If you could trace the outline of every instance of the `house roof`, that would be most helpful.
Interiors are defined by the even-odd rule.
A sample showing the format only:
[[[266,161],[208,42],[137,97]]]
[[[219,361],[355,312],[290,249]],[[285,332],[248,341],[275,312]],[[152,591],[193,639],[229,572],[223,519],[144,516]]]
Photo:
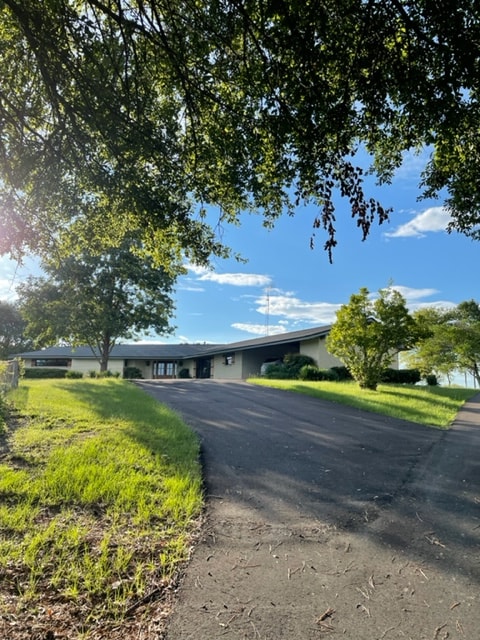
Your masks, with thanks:
[[[178,360],[202,354],[203,352],[212,348],[212,344],[160,344],[154,343],[148,344],[143,343],[141,344],[120,344],[114,346],[110,355],[110,359],[167,359]],[[21,353],[17,356],[24,358],[35,358],[39,359],[50,358],[59,358],[92,359],[93,355],[91,347],[81,346],[76,347],[56,346],[39,350]]]
[[[304,340],[319,338],[328,334],[332,325],[324,325],[326,326],[315,327],[308,329],[269,336],[265,336],[248,340],[220,345],[212,345],[203,353],[208,354],[213,354],[223,352],[227,349],[229,351],[246,350],[264,346],[287,344]]]
[[[180,360],[192,357],[198,357],[206,355],[213,355],[227,351],[235,351],[248,350],[264,346],[269,346],[287,344],[305,340],[319,338],[328,334],[332,325],[325,325],[308,329],[269,336],[265,336],[237,342],[224,344],[159,344],[155,343],[129,344],[121,344],[114,346],[110,358],[115,359],[137,359],[141,360],[150,359]],[[73,347],[56,347],[16,354],[23,358],[66,358],[91,359],[93,355],[91,349],[85,346]]]

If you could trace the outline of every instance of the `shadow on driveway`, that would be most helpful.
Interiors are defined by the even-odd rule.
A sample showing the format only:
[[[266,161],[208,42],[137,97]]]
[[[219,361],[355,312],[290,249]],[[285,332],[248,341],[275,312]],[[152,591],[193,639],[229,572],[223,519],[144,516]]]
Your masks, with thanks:
[[[301,395],[237,382],[180,380],[172,381],[143,381],[138,384],[148,393],[179,412],[201,438],[206,480],[208,524],[204,540],[187,572],[182,612],[173,618],[168,639],[227,637],[232,638],[317,638],[320,632],[341,628],[340,622],[327,629],[331,616],[319,621],[305,603],[322,588],[340,590],[336,597],[329,592],[330,609],[334,599],[343,611],[343,632],[349,639],[410,638],[416,640],[449,637],[469,638],[467,629],[480,629],[480,613],[471,616],[480,585],[480,469],[479,465],[480,423],[480,395],[466,406],[450,431],[442,431]],[[289,557],[304,557],[302,571],[305,592],[295,589],[298,608],[310,619],[306,628],[292,609],[288,624],[277,608],[267,603],[286,596],[275,592],[286,573],[278,574],[280,559],[270,549],[279,542],[286,547],[286,535],[290,541]],[[203,587],[214,553],[234,566],[248,565],[246,544],[250,554],[264,551],[261,562],[264,578],[257,576],[234,581],[228,567],[217,565],[216,596],[209,598]],[[273,610],[255,619],[246,604],[239,614],[239,593],[248,594],[249,584],[258,590],[258,603]],[[464,621],[451,614],[445,627],[440,619],[442,607],[457,614],[459,592],[445,595],[445,583],[462,583]],[[307,579],[305,569],[322,548],[333,564],[320,581],[317,570]],[[339,570],[350,548],[357,551],[353,583],[353,568]],[[238,600],[235,614],[231,602],[222,610],[222,586]],[[384,587],[384,603],[372,575],[382,573],[382,585],[392,584],[392,594]],[[444,590],[445,603],[431,603],[428,589]],[[392,580],[399,557],[411,567]],[[408,592],[411,600],[409,622],[400,604]],[[292,587],[290,566],[284,588]],[[198,590],[190,571],[198,571]],[[414,591],[422,594],[426,605],[421,605]],[[234,616],[225,628],[226,612]],[[193,590],[201,600],[191,599]]]

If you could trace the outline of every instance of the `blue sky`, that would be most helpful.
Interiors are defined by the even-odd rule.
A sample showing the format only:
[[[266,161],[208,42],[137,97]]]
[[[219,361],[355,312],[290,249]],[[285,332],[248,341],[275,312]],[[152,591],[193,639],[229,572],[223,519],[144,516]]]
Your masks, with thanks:
[[[470,298],[479,299],[478,257],[480,244],[458,233],[446,234],[448,216],[439,201],[419,201],[419,178],[426,156],[408,155],[391,185],[376,187],[372,180],[370,191],[387,207],[393,207],[390,222],[374,226],[367,240],[362,243],[360,232],[351,218],[347,202],[339,200],[337,211],[337,244],[331,265],[323,248],[325,237],[317,230],[315,250],[309,249],[315,211],[313,207],[301,207],[295,216],[281,218],[272,231],[262,227],[261,216],[245,216],[240,227],[224,228],[222,240],[249,261],[244,265],[233,260],[216,262],[213,271],[191,267],[187,275],[179,281],[177,295],[176,339],[188,341],[228,342],[333,323],[337,309],[364,285],[373,293],[392,283],[404,295],[411,310],[430,304],[453,305]]]
[[[389,221],[380,227],[375,223],[365,243],[350,214],[347,201],[339,200],[337,208],[337,245],[331,265],[322,247],[325,239],[319,229],[316,235],[316,249],[309,249],[315,211],[314,207],[300,207],[295,216],[281,218],[272,230],[264,229],[260,215],[243,215],[240,227],[223,227],[222,240],[248,262],[240,263],[235,260],[215,261],[211,271],[189,265],[188,274],[179,279],[176,294],[175,334],[167,337],[151,336],[145,341],[225,343],[333,323],[337,309],[364,285],[373,293],[391,283],[405,295],[410,310],[430,304],[453,305],[471,298],[479,300],[478,258],[480,245],[458,233],[446,234],[448,218],[439,201],[419,201],[419,175],[427,156],[408,155],[392,184],[377,188],[371,181],[365,191],[381,200],[383,206],[394,208]],[[20,269],[4,257],[0,262],[0,298],[12,300],[15,296],[15,285],[30,273],[35,273],[35,264],[30,260]]]

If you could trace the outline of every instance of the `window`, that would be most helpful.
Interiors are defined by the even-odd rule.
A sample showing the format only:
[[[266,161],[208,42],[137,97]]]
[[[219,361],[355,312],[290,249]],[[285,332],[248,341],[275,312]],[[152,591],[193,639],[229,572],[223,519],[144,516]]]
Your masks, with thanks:
[[[224,364],[228,366],[231,365],[233,365],[235,362],[235,355],[233,352],[224,355]]]
[[[71,359],[64,359],[56,358],[58,359],[51,358],[49,359],[32,359],[32,367],[46,367],[50,366],[55,367],[71,367]]]
[[[153,363],[153,373],[154,377],[172,377],[174,374],[174,362],[170,361],[157,361]]]

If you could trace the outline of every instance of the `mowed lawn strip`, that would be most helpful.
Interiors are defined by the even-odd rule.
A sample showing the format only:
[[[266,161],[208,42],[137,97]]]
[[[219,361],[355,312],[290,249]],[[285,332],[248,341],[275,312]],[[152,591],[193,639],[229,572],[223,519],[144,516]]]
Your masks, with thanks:
[[[192,535],[196,531],[203,501],[198,439],[177,415],[128,382],[114,379],[95,380],[24,380],[8,398],[16,408],[9,423],[0,466],[0,613],[21,621],[24,610],[53,612],[67,603],[71,617],[84,626],[78,630],[88,638],[88,628],[113,619],[120,620],[147,594],[160,594],[182,562],[188,558]]]
[[[450,426],[459,410],[466,400],[479,393],[478,389],[473,389],[450,387],[382,384],[374,391],[360,388],[356,382],[350,381],[340,382],[318,381],[280,380],[261,378],[250,378],[249,382],[254,384],[277,388],[307,395],[400,419],[433,427],[446,428]]]

